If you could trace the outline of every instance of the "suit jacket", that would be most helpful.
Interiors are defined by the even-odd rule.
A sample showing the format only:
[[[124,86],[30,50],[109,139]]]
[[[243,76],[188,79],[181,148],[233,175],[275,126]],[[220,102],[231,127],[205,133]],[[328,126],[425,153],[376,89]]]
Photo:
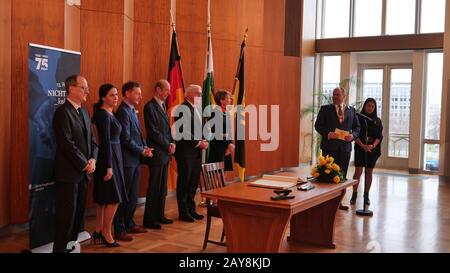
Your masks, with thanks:
[[[140,165],[144,148],[146,144],[142,135],[141,129],[138,118],[135,112],[134,108],[130,107],[126,102],[122,102],[119,107],[115,115],[118,120],[122,125],[122,129],[120,137],[124,167],[136,167]]]
[[[355,108],[348,106],[345,108],[344,115],[345,117],[343,123],[340,123],[336,111],[335,106],[332,104],[322,106],[318,114],[317,119],[315,123],[315,128],[317,132],[321,134],[322,138],[321,145],[322,150],[351,152],[352,148],[351,143],[341,140],[336,139],[328,140],[328,132],[334,132],[337,127],[342,130],[349,131],[353,135],[353,139],[356,139],[358,137],[360,130],[360,125],[359,121],[357,117]]]
[[[86,166],[91,158],[97,159],[98,148],[93,133],[90,119],[86,111],[82,108],[80,108],[83,117],[82,121],[77,111],[67,99],[66,102],[56,109],[53,121],[53,128],[56,140],[56,151],[54,175],[54,179],[58,182],[79,183],[85,174],[83,170]],[[83,122],[86,129],[84,133]]]
[[[145,124],[147,136],[147,145],[151,148],[153,148],[153,157],[146,159],[149,165],[162,165],[167,164],[170,158],[169,149],[170,143],[173,142],[171,135],[169,120],[168,116],[161,107],[154,98],[144,106],[144,114]]]
[[[178,133],[184,137],[177,136],[175,157],[178,159],[186,158],[190,158],[201,159],[201,153],[202,149],[197,146],[200,140],[204,139],[202,135],[196,135],[194,129],[195,128],[202,128],[202,120],[198,118],[192,105],[186,100],[175,110],[175,122],[184,119],[185,121],[190,120],[190,128],[186,128],[185,126],[180,126]]]

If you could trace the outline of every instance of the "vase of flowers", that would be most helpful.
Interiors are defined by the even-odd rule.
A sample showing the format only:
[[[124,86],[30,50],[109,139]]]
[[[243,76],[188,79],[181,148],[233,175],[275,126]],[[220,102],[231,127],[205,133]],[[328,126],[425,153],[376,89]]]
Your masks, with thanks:
[[[344,175],[339,165],[334,162],[334,158],[328,155],[325,157],[319,156],[317,165],[312,167],[311,173],[312,177],[312,181],[323,182],[327,182],[340,183],[344,181]]]

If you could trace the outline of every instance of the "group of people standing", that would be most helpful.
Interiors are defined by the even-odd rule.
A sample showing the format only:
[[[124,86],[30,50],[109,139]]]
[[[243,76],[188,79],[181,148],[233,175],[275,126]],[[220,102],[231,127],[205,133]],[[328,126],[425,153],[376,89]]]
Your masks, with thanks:
[[[65,79],[65,87],[68,95],[66,101],[55,112],[53,126],[57,145],[55,163],[56,206],[54,252],[70,252],[66,245],[70,241],[77,241],[78,233],[83,229],[87,187],[89,176],[94,178],[94,201],[96,205],[96,226],[92,236],[93,242],[102,244],[108,247],[119,247],[118,241],[133,241],[131,234],[147,232],[147,228],[152,229],[161,229],[161,224],[170,224],[174,221],[165,217],[165,201],[167,193],[168,163],[172,155],[176,157],[178,174],[177,185],[177,198],[180,221],[192,222],[203,219],[203,215],[196,212],[194,198],[199,183],[202,158],[202,150],[208,149],[209,143],[202,137],[198,139],[174,139],[171,131],[169,115],[166,108],[165,101],[170,93],[170,83],[165,80],[160,80],[155,83],[153,97],[144,107],[144,115],[146,135],[144,139],[136,109],[142,99],[141,85],[137,82],[129,81],[122,86],[122,101],[115,112],[119,98],[118,89],[110,83],[101,85],[99,89],[99,100],[94,106],[92,121],[87,112],[80,105],[86,101],[89,90],[87,80],[78,74]],[[180,128],[184,132],[192,133],[194,124],[202,124],[201,107],[201,87],[197,85],[189,85],[186,89],[184,105],[190,110],[186,113],[191,121],[192,128]],[[134,218],[140,186],[140,167],[141,163],[147,163],[150,173],[144,215],[143,226],[136,224]],[[225,140],[211,143],[217,146],[213,153],[218,161],[224,161],[234,149],[234,144]],[[216,100],[225,113],[226,105],[230,104],[231,95],[225,91],[219,91]],[[94,137],[92,122],[96,126],[98,134],[98,143]]]
[[[355,155],[355,172],[353,178],[358,180],[358,184],[354,185],[350,204],[355,205],[357,198],[357,194],[360,178],[364,167],[366,171],[364,193],[364,203],[370,205],[369,192],[372,181],[373,168],[381,154],[381,142],[383,138],[383,128],[381,120],[377,115],[377,107],[376,100],[372,98],[367,98],[364,103],[361,112],[357,113],[354,107],[345,105],[346,91],[342,87],[338,87],[333,90],[333,103],[322,106],[318,114],[315,124],[315,129],[322,136],[321,144],[322,154],[332,156],[336,162],[344,172],[344,178],[346,178],[349,163],[352,149],[351,142],[355,141],[354,147]],[[349,133],[342,138],[336,130],[336,129]],[[339,208],[343,210],[349,210],[348,206],[340,204]]]

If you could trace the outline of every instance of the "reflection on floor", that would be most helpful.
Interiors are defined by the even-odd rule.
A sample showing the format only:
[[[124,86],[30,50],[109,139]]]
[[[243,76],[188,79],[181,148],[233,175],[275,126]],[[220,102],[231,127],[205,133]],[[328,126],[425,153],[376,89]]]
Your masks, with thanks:
[[[411,175],[385,170],[375,170],[374,179],[370,195],[372,204],[370,208],[374,213],[374,217],[366,218],[355,215],[355,210],[362,207],[362,182],[359,190],[359,194],[356,206],[351,206],[349,211],[338,211],[335,228],[335,243],[337,247],[332,250],[284,242],[282,252],[437,252],[450,252],[450,184],[440,183],[436,176],[418,175]],[[170,196],[167,201],[166,216],[175,219],[174,225],[164,225],[162,230],[150,230],[146,233],[134,236],[133,242],[120,242],[121,247],[110,249],[84,242],[82,246],[82,252],[178,252],[202,252],[202,246],[206,222],[205,220],[188,223],[177,221],[177,209],[175,196]],[[15,226],[2,229],[0,234],[0,252],[17,252],[28,247],[28,233],[23,227]],[[220,219],[214,219],[211,231],[212,238],[220,238],[222,224]],[[204,252],[226,252],[226,247],[209,244]],[[95,217],[86,217],[86,229],[91,232],[94,227]],[[137,221],[142,223],[143,207],[137,209]],[[349,188],[342,203],[348,204],[352,192]],[[302,168],[297,172],[302,175],[308,172],[310,168]],[[201,213],[206,214],[202,207],[198,209]],[[349,178],[353,171],[349,170]]]

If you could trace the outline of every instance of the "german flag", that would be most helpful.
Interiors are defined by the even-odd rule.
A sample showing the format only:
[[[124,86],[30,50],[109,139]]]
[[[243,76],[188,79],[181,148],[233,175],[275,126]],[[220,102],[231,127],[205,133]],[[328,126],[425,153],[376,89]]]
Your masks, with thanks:
[[[241,182],[243,182],[245,177],[245,139],[238,139],[238,132],[242,132],[241,135],[245,132],[245,97],[244,64],[244,58],[245,38],[241,46],[240,58],[238,64],[238,66],[235,78],[233,91],[234,97],[233,101],[235,108],[236,114],[235,141],[235,163],[237,163],[239,175]]]
[[[174,119],[171,114],[173,109],[184,101],[184,83],[182,74],[181,63],[181,58],[179,54],[178,45],[175,29],[173,29],[171,45],[170,54],[168,74],[168,81],[171,87],[171,91],[167,99],[166,103],[170,119],[170,125],[173,125]],[[176,189],[177,173],[177,165],[173,156],[169,164],[168,175],[168,189]]]

